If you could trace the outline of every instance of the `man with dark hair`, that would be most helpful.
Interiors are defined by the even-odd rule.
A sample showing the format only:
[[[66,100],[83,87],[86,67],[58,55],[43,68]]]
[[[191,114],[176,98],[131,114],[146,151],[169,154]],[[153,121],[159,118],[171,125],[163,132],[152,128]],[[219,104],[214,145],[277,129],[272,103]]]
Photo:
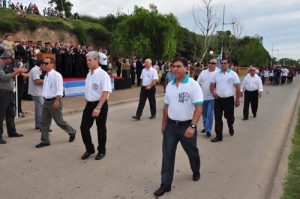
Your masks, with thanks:
[[[234,117],[234,106],[237,107],[240,105],[240,81],[237,73],[230,69],[229,68],[228,58],[223,58],[221,61],[221,68],[220,72],[215,73],[211,80],[210,89],[212,94],[215,99],[215,106],[214,110],[215,116],[215,127],[216,137],[211,140],[211,142],[218,142],[223,140],[223,120],[222,122],[223,113],[224,111],[224,115],[227,120],[227,122],[229,129],[229,133],[232,137],[234,134],[234,126],[233,126],[235,118]],[[234,88],[236,91],[236,98],[234,102]]]
[[[13,91],[14,89],[14,78],[18,75],[23,73],[27,71],[26,70],[21,68],[16,68],[14,72],[7,71],[7,66],[11,64],[13,60],[12,56],[14,55],[7,51],[5,51],[1,46],[0,48],[0,144],[6,144],[6,142],[3,138],[3,123],[5,118],[6,120],[7,132],[9,137],[22,137],[23,135],[16,132],[15,124],[14,120],[15,116],[15,95]]]
[[[71,127],[68,123],[63,120],[62,109],[63,104],[62,103],[61,98],[63,95],[63,80],[61,74],[55,71],[54,67],[55,63],[53,58],[46,58],[43,62],[45,69],[47,73],[44,80],[43,87],[43,93],[44,101],[42,113],[41,130],[42,134],[41,135],[41,143],[35,146],[38,148],[44,147],[50,145],[49,134],[49,130],[51,123],[52,117],[56,124],[66,132],[69,134],[69,142],[73,142],[75,138],[76,130]]]
[[[193,175],[192,180],[197,182],[200,178],[200,158],[199,151],[197,147],[197,128],[196,126],[201,115],[203,100],[202,91],[198,83],[187,75],[186,74],[188,66],[187,60],[183,58],[175,58],[171,66],[175,79],[167,85],[164,101],[165,105],[163,110],[162,127],[161,131],[163,135],[163,156],[161,172],[161,187],[154,192],[154,196],[161,196],[166,192],[171,191],[171,185],[173,180],[176,149],[179,141],[188,156]]]

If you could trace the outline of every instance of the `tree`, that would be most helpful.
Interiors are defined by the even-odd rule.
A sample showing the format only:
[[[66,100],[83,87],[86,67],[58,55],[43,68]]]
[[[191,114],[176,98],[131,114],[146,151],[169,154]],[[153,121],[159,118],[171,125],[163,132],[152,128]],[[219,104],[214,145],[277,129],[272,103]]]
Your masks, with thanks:
[[[202,0],[202,2],[203,8],[199,6],[195,6],[193,9],[193,16],[194,22],[196,26],[200,31],[201,34],[203,38],[203,40],[201,40],[200,61],[202,62],[204,59],[207,53],[210,46],[213,35],[218,25],[217,21],[218,21],[217,13],[215,7],[212,6],[212,1],[214,0]]]
[[[73,4],[68,0],[50,0],[49,3],[49,4],[53,4],[54,2],[55,6],[56,4],[55,9],[61,13],[63,17],[68,17],[68,18],[72,16],[72,13],[71,12]]]

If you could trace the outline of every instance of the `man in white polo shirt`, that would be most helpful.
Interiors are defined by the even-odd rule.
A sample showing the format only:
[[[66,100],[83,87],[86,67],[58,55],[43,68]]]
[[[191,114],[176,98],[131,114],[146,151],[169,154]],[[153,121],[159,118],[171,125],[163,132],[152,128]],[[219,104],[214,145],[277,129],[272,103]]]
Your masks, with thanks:
[[[140,120],[147,98],[149,100],[151,115],[149,119],[154,119],[156,116],[156,100],[155,96],[156,90],[156,83],[158,79],[158,75],[157,70],[156,70],[152,67],[152,63],[151,59],[146,59],[144,63],[145,67],[142,72],[141,76],[142,84],[138,108],[135,116],[132,116],[133,119]]]
[[[56,72],[54,68],[55,63],[54,59],[50,58],[45,58],[43,64],[47,73],[44,79],[43,88],[43,92],[44,102],[42,111],[41,132],[41,142],[35,148],[41,148],[50,145],[49,134],[49,130],[51,123],[52,117],[56,124],[66,132],[69,136],[69,142],[73,142],[75,138],[76,130],[69,125],[68,123],[63,120],[62,109],[63,105],[61,99],[63,95],[63,79],[60,73]]]
[[[163,135],[163,156],[161,172],[161,187],[154,192],[154,196],[160,196],[167,192],[171,191],[171,185],[173,180],[176,148],[179,141],[188,156],[193,175],[192,179],[197,182],[200,178],[200,158],[197,146],[197,130],[196,125],[201,115],[203,100],[203,96],[201,88],[198,83],[187,75],[186,74],[188,66],[188,61],[184,58],[175,58],[171,66],[173,73],[176,79],[168,84],[166,89],[165,100],[164,98],[165,105],[163,110],[162,129],[161,131]]]
[[[230,69],[229,68],[228,58],[222,58],[221,63],[221,70],[212,77],[211,82],[210,88],[211,92],[215,99],[215,106],[214,110],[215,116],[215,127],[216,137],[211,140],[213,142],[218,142],[223,140],[223,120],[222,122],[223,113],[224,111],[224,115],[227,120],[227,122],[229,129],[229,133],[232,137],[234,134],[234,126],[233,126],[235,118],[234,117],[234,106],[237,107],[240,105],[240,81],[237,73]],[[236,93],[236,98],[234,101],[234,93]]]
[[[203,121],[203,125],[204,129],[200,132],[205,133],[208,138],[209,137],[211,136],[212,127],[213,123],[214,112],[215,100],[210,91],[210,85],[212,76],[220,70],[216,68],[217,60],[215,59],[211,59],[213,60],[210,60],[209,66],[207,70],[202,71],[198,77],[197,81],[200,85],[203,92],[204,101],[202,113]]]
[[[85,145],[86,151],[81,158],[86,159],[95,152],[94,146],[92,142],[91,134],[90,130],[93,124],[94,120],[96,120],[97,129],[98,137],[98,153],[95,158],[97,160],[103,159],[106,153],[106,147],[107,133],[106,124],[108,109],[108,101],[107,103],[108,96],[112,91],[111,85],[111,81],[109,76],[99,65],[99,53],[95,51],[92,51],[86,54],[87,64],[90,70],[87,76],[85,83],[85,97],[87,102],[83,113],[80,127],[83,141]]]
[[[243,81],[241,88],[241,97],[243,97],[243,92],[244,94],[244,103],[243,116],[243,120],[248,120],[249,114],[249,104],[251,104],[251,106],[253,117],[256,117],[257,113],[258,105],[258,100],[262,95],[263,91],[263,87],[261,78],[256,74],[256,70],[255,68],[251,66],[248,70],[249,73],[246,75]]]

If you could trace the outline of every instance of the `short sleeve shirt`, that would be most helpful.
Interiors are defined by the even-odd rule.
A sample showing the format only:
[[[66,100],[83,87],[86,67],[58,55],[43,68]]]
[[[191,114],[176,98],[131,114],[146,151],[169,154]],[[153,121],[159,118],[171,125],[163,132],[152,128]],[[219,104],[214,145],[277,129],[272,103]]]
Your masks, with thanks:
[[[107,92],[111,93],[112,92],[111,81],[110,76],[100,67],[98,68],[92,72],[90,71],[87,76],[85,83],[85,96],[86,100],[92,102],[99,101],[100,98],[103,92]]]
[[[28,94],[32,95],[33,96],[42,96],[43,94],[43,85],[37,85],[35,82],[35,80],[39,80],[41,75],[42,75],[42,71],[41,71],[40,67],[36,66],[31,69],[29,77]]]
[[[179,82],[178,88],[176,85],[174,81],[170,82],[167,86],[165,95],[164,100],[165,105],[168,106],[168,117],[173,120],[180,121],[185,121],[190,120],[193,118],[193,114],[195,109],[195,105],[202,105],[203,103],[203,96],[201,88],[199,84],[194,80],[187,75],[186,75],[185,79],[180,83]]]
[[[203,92],[204,100],[210,100],[214,99],[210,90],[210,88],[211,80],[215,73],[219,72],[219,69],[216,68],[213,72],[210,72],[207,68],[207,70],[202,71],[198,77],[197,81],[201,87],[201,88]]]
[[[226,69],[225,73],[221,70],[212,77],[211,82],[212,84],[216,84],[216,92],[219,97],[224,98],[234,96],[235,86],[236,86],[240,84],[240,80],[237,74],[237,73],[230,69]]]
[[[158,80],[158,74],[157,70],[152,67],[151,67],[148,69],[144,68],[142,71],[142,73],[140,77],[143,80],[142,83],[143,86],[149,86],[152,82],[154,80]]]
[[[63,96],[63,80],[62,75],[53,69],[51,71],[47,73],[44,79],[43,88],[43,97],[47,99],[50,99],[59,96]]]

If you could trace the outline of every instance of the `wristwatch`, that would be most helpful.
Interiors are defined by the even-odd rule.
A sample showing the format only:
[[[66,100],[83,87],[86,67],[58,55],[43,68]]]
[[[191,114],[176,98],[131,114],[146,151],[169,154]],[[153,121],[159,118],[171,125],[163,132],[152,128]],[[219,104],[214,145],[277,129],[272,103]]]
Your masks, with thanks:
[[[194,129],[196,128],[196,124],[191,124],[190,127]]]

